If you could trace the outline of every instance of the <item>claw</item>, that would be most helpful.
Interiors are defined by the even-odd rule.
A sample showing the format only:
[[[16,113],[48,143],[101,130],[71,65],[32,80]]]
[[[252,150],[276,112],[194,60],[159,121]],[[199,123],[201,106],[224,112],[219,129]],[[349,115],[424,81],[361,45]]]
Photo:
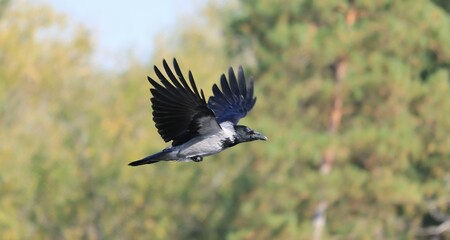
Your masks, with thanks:
[[[199,156],[198,156],[191,157],[191,160],[195,162],[199,162],[203,161],[203,157]]]

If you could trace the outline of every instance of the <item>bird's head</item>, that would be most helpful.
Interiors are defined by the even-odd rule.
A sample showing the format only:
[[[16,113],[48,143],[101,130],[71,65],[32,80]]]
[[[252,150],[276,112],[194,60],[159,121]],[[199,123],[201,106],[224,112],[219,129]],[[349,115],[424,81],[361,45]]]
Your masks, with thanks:
[[[237,125],[234,127],[236,132],[236,140],[239,142],[247,142],[257,140],[261,140],[266,141],[268,138],[262,134],[258,132],[257,132],[250,128],[246,126],[238,125]]]

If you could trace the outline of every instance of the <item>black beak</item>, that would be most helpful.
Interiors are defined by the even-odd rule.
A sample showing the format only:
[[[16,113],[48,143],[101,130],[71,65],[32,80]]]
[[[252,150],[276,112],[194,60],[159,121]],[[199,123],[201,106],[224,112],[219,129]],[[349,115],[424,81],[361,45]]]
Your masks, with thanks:
[[[269,139],[268,138],[262,134],[258,132],[255,132],[253,136],[254,136],[255,139],[261,140],[265,141]]]

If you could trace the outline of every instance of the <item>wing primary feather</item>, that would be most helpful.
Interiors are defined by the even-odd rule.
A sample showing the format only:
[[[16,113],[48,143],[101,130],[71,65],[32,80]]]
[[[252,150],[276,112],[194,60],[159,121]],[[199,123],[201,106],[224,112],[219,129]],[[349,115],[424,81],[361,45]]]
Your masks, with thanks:
[[[229,86],[225,75],[223,74],[221,77],[221,86],[223,93],[226,98],[232,97],[232,93]],[[229,99],[227,100],[231,100],[233,99]]]
[[[182,73],[178,63],[176,59],[174,57],[173,62],[173,63],[175,70],[175,72],[180,80],[181,80],[186,89],[189,89],[190,91],[190,88],[187,84],[185,79]],[[194,91],[197,91],[195,84],[194,83],[193,89],[194,87]],[[192,83],[191,84],[192,86]]]
[[[179,82],[175,79],[171,79],[171,80],[175,85],[175,86],[167,80],[167,79],[156,66],[155,66],[154,70],[160,80],[166,88],[172,95],[173,96],[179,100],[177,101],[186,101],[189,97],[186,92]],[[164,65],[164,60],[163,63]]]
[[[245,99],[247,96],[247,89],[246,85],[244,72],[242,66],[239,66],[238,73],[238,78],[239,88],[242,95]]]
[[[152,84],[153,88],[150,88],[150,93],[151,91],[152,95],[160,94],[161,95],[166,99],[171,99],[169,98],[173,97],[172,94],[163,87],[157,83],[152,79],[149,79],[149,82]]]
[[[189,71],[189,79],[191,86],[188,85],[185,79],[177,62],[175,58],[174,58],[173,62],[176,74],[182,83],[186,90],[186,94],[187,94],[191,97],[188,99],[192,100],[198,98],[200,98],[197,87],[194,81],[194,79],[190,70]],[[200,99],[205,103],[207,102],[203,99]],[[193,100],[196,101],[198,100]]]
[[[180,81],[184,89],[186,89],[188,93],[192,93],[192,91],[190,87],[185,80],[183,74],[179,75],[177,73],[179,81],[177,81],[177,80],[170,68],[169,69],[167,65],[168,70],[167,68],[166,70],[173,80],[178,82],[178,85]],[[178,63],[174,57],[173,63],[174,65],[174,67],[175,69],[177,65],[179,69]],[[180,87],[182,86],[180,85],[179,85]]]
[[[183,99],[178,95],[174,92],[169,90],[170,89],[165,88],[152,79],[149,80],[149,81],[153,86],[154,88],[149,90],[151,91],[151,92],[154,96],[159,94],[160,95],[164,96],[165,100],[168,101],[176,99],[178,101],[182,101]]]
[[[201,90],[201,96],[205,102],[206,104],[206,100],[205,99],[207,98],[205,98],[203,90]]]
[[[195,95],[200,97],[200,94],[199,93],[196,85],[194,79],[192,72],[189,69],[188,75],[190,83],[195,94]],[[203,95],[202,98],[202,99],[205,103],[206,101]]]
[[[181,94],[185,96],[185,100],[183,101],[189,101],[193,104],[197,104],[195,98],[200,96],[195,94],[185,80],[183,74],[181,74],[181,70],[175,58],[174,57],[173,65],[174,63],[174,68],[180,70],[178,71],[176,70],[178,77],[178,81],[177,79],[168,65],[165,61],[163,63],[165,70],[171,80],[175,85],[176,86],[176,90]]]
[[[172,72],[169,66],[166,61],[167,60],[163,60],[163,65],[164,69],[166,72],[169,78],[176,88],[183,88],[183,87],[180,83],[176,78]],[[175,60],[174,65],[176,62]],[[190,89],[188,88],[187,88],[185,89]]]
[[[257,98],[255,98],[257,97],[253,98],[251,105],[248,107],[249,109],[253,108],[256,102]]]
[[[236,76],[234,72],[233,68],[230,67],[229,70],[228,76],[229,80],[229,84],[231,89],[233,93],[233,98],[239,98],[240,94],[241,95],[236,78]]]
[[[157,76],[163,84],[167,89],[175,89],[175,88],[166,78],[161,72],[156,65],[155,67],[154,65],[154,70]]]
[[[180,78],[183,77],[183,75],[179,66],[178,63],[175,58],[174,58],[173,62],[176,74],[177,74]]]
[[[219,87],[215,84],[214,84],[212,89],[213,91],[214,96],[212,98],[217,101],[219,101],[224,100],[226,104],[231,104],[230,99],[229,101],[225,95],[224,97],[224,94],[220,91]]]

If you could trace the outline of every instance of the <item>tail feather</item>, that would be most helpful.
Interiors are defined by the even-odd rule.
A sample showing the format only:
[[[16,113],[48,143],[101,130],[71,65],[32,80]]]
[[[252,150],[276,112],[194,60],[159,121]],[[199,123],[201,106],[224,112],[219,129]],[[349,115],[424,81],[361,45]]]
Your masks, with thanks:
[[[132,162],[127,165],[132,166],[137,166],[147,164],[151,164],[156,163],[163,160],[167,160],[163,157],[167,154],[167,151],[161,151],[161,152],[151,155],[139,160],[135,161]]]
[[[145,158],[143,158],[143,159],[135,161],[132,162],[127,165],[132,166],[137,166],[147,164],[151,164],[159,162],[161,160],[152,160]]]

